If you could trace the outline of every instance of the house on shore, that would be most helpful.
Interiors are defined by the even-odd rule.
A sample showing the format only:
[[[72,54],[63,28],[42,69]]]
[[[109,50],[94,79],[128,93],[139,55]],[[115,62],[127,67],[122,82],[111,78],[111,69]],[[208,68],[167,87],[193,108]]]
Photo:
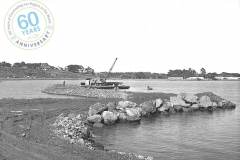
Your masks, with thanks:
[[[168,77],[168,80],[183,80],[183,77]]]
[[[215,79],[220,80],[240,80],[240,77],[215,77]]]
[[[188,77],[187,80],[204,80],[204,78],[202,77]]]

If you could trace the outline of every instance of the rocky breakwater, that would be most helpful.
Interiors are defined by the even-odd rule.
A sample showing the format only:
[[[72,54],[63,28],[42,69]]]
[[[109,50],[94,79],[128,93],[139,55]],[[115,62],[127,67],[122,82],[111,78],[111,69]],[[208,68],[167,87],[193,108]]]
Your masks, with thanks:
[[[110,102],[107,104],[96,103],[90,106],[88,115],[87,120],[95,127],[102,127],[105,125],[111,125],[120,122],[139,122],[141,119],[141,117],[148,117],[155,113],[166,114],[171,114],[181,112],[204,111],[212,111],[220,109],[232,109],[236,108],[236,104],[233,103],[214,94],[210,92],[206,92],[204,93],[200,93],[195,95],[187,93],[180,93],[176,96],[171,97],[168,99],[161,99],[161,98],[153,100],[146,101],[140,104],[139,105],[133,102],[129,101]]]
[[[127,93],[119,91],[120,90],[111,90],[101,89],[87,88],[76,85],[70,85],[54,84],[56,85],[49,86],[41,91],[43,92],[43,93],[59,95],[79,96],[83,97],[100,98],[121,98],[125,99],[128,95]]]
[[[112,151],[105,150],[103,144],[97,143],[91,139],[94,135],[92,132],[92,127],[102,127],[106,125],[112,125],[116,123],[123,123],[140,122],[142,117],[151,117],[151,115],[157,113],[167,115],[176,113],[181,112],[212,111],[220,109],[232,109],[236,108],[236,104],[233,103],[214,94],[210,92],[206,92],[193,95],[188,93],[179,93],[178,95],[170,97],[167,99],[163,99],[159,98],[154,100],[149,100],[142,103],[138,105],[137,103],[130,101],[126,101],[110,102],[106,103],[108,104],[96,103],[88,107],[88,111],[81,115],[70,114],[65,116],[63,114],[59,115],[55,121],[52,125],[54,128],[53,130],[58,137],[67,140],[71,143],[86,146],[91,149],[96,149],[103,150],[109,152],[116,152]],[[136,155],[131,153],[117,152],[115,153],[119,154],[123,154],[134,159],[154,159],[151,157],[144,157],[140,155]]]
[[[119,155],[123,156],[128,159],[136,160],[140,159],[147,160],[151,160],[154,158],[150,157],[146,157],[139,155],[134,154],[132,153],[118,152],[106,150],[102,144],[98,143],[91,139],[94,135],[92,132],[91,128],[92,128],[88,121],[95,121],[99,124],[101,117],[100,119],[98,115],[92,115],[90,119],[86,120],[86,116],[80,114],[76,115],[72,113],[68,115],[60,114],[52,125],[54,128],[53,130],[58,137],[65,140],[69,141],[69,143],[73,144],[77,144],[79,145],[88,147],[89,149],[98,150],[102,150],[111,153],[119,154]],[[107,124],[111,124],[111,121],[108,121],[110,119],[107,119]],[[98,112],[98,110],[93,110],[93,112]]]

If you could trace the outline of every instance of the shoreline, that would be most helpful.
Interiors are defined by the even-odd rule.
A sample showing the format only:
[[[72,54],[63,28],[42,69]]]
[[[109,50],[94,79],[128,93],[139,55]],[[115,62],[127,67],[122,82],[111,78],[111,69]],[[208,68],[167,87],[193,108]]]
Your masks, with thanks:
[[[91,150],[84,146],[74,144],[66,143],[66,140],[57,137],[53,132],[50,124],[53,124],[57,117],[62,113],[66,115],[71,113],[80,114],[86,114],[89,106],[97,102],[106,103],[110,101],[118,101],[123,99],[117,98],[108,98],[104,99],[94,98],[68,99],[48,98],[22,99],[2,98],[4,99],[0,99],[0,150],[4,151],[0,153],[0,158],[13,159],[39,159],[40,156],[43,159],[52,159],[51,157],[56,157],[54,159],[64,160],[67,159],[95,159],[97,156],[99,160],[107,160],[118,159],[129,160],[129,157],[137,160],[136,155],[130,154],[120,154],[116,152],[97,150]],[[73,150],[70,153],[64,153],[69,150]],[[144,93],[142,97],[146,97]],[[138,99],[142,102],[142,98]]]
[[[22,81],[27,80],[25,81],[32,80],[85,80],[85,76],[84,78],[0,78],[0,81]]]
[[[69,116],[73,113],[77,115],[80,114],[84,117],[89,113],[89,106],[98,103],[107,105],[110,102],[114,102],[125,101],[121,98],[89,98],[73,99],[65,98],[67,99],[49,98],[23,99],[16,99],[6,98],[4,99],[0,99],[0,144],[4,152],[0,152],[0,158],[21,159],[52,159],[49,157],[55,157],[53,158],[62,160],[67,159],[95,159],[97,156],[99,160],[121,159],[128,160],[131,155],[131,159],[139,159],[143,157],[131,154],[120,154],[116,152],[106,151],[99,149],[92,150],[83,145],[67,143],[67,141],[56,136],[53,131],[52,125],[56,120],[59,115]],[[163,100],[177,95],[170,93],[149,93],[135,92],[137,93],[128,92],[131,93],[127,100],[139,104],[156,99],[160,98]],[[94,147],[101,148],[101,144],[96,144]],[[10,155],[13,157],[8,157]]]
[[[25,81],[32,80],[84,80],[87,78],[85,77],[81,78],[0,78],[0,81],[22,81],[27,80]],[[185,79],[181,80],[177,80],[161,79],[126,79],[114,78],[110,78],[110,80],[115,80],[113,81],[117,80],[121,81],[122,80],[124,81],[129,80],[144,81],[195,81],[193,82],[197,81],[201,81],[199,82],[206,81],[215,81],[213,82],[220,81],[240,81],[240,80],[189,80]]]

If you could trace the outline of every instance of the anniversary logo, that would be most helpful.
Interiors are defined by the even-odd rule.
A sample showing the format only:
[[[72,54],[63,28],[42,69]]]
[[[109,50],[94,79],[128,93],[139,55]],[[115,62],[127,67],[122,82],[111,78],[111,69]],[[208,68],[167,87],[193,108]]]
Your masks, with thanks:
[[[16,46],[22,49],[30,50],[39,48],[46,44],[50,39],[53,33],[54,29],[54,21],[53,16],[49,9],[43,4],[40,2],[33,0],[23,0],[13,5],[8,11],[6,15],[5,20],[4,26],[6,34],[9,40]]]

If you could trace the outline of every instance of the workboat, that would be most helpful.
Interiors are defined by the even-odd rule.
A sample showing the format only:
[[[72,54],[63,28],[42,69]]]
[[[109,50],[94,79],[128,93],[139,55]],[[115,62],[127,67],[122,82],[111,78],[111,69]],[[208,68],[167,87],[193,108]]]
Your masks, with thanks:
[[[99,80],[88,78],[87,78],[85,84],[84,82],[80,85],[86,88],[104,89],[128,89],[131,87],[129,86],[123,85],[123,83],[121,82],[98,82],[102,80],[101,79]]]
[[[88,78],[85,80],[85,84],[83,81],[80,85],[86,88],[90,88],[103,89],[128,89],[131,87],[129,86],[123,85],[123,83],[121,82],[108,82],[106,81],[110,74],[117,60],[117,58],[116,58],[108,73],[107,77],[105,79],[95,78]]]
[[[100,89],[113,89],[117,87],[113,86],[103,86],[89,85],[81,85],[86,88]]]
[[[129,89],[130,87],[131,86],[121,85],[117,87],[119,88],[117,89]]]

